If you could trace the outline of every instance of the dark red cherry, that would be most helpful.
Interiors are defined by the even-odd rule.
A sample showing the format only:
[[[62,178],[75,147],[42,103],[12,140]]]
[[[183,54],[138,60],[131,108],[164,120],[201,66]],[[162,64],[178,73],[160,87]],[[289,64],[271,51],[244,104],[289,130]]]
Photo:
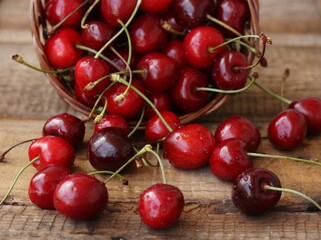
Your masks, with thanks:
[[[181,191],[176,187],[171,185],[158,183],[147,188],[140,196],[138,207],[138,210],[142,221],[148,226],[154,229],[162,229],[167,228],[177,223],[180,217],[184,207],[185,203],[184,197]]]
[[[152,52],[141,57],[137,63],[136,68],[141,70],[145,70],[147,72],[139,75],[147,91],[160,92],[168,91],[175,83],[177,81],[178,77],[179,68],[177,62],[173,59],[161,53],[156,52]]]
[[[245,55],[239,52],[235,51],[227,51],[219,56],[215,62],[212,69],[212,73],[211,77],[212,81],[217,88],[225,90],[234,90],[243,88],[246,84],[249,73],[249,69],[244,70],[242,69],[237,70],[237,67],[247,67],[248,63]]]
[[[91,21],[86,23],[87,27],[83,29],[81,35],[84,46],[85,45],[88,47],[98,51],[112,38],[115,33],[115,31],[113,27],[109,24],[105,22],[101,21]]]
[[[306,119],[304,115],[292,109],[288,109],[283,111],[273,118],[268,127],[268,137],[271,143],[277,148],[281,150],[291,150],[296,148],[301,145],[306,136],[307,130],[307,123]]]
[[[140,7],[141,10],[147,13],[157,14],[161,14],[166,13],[174,0],[160,0],[156,1],[152,0],[142,0]]]
[[[85,13],[85,6],[81,7],[76,11],[75,11],[79,6],[83,4],[83,0],[47,0],[45,6],[45,10],[46,20],[47,20],[53,25],[55,25],[59,23],[67,17],[68,15],[72,13],[72,15],[65,21],[61,24],[61,27],[64,28],[68,27],[69,28],[78,28]]]
[[[223,36],[218,30],[213,27],[209,26],[201,26],[193,29],[187,34],[184,40],[184,51],[186,59],[189,65],[196,68],[203,69],[209,69],[213,64],[215,59],[224,51],[224,47],[219,47],[212,53],[210,49],[224,43],[225,40]]]
[[[126,69],[127,66],[126,66],[125,62],[116,55],[111,55],[113,56],[109,58],[119,67],[119,69],[117,69],[111,65],[112,69],[111,72],[118,72],[120,68],[121,71],[122,70]],[[131,52],[131,57],[129,65],[133,70],[135,68],[140,56],[134,51]],[[128,63],[129,52],[128,48],[121,48],[117,49],[118,54]]]
[[[278,202],[281,196],[281,192],[277,191],[269,190],[264,188],[265,185],[281,188],[281,184],[279,178],[272,172],[266,169],[258,168],[253,168],[245,171],[241,173],[233,183],[232,194],[232,199],[235,206],[243,213],[250,215],[259,215],[269,210],[275,206]]]
[[[110,114],[116,114],[121,116],[127,120],[137,118],[141,113],[145,105],[144,99],[133,89],[129,89],[129,90],[123,99],[116,99],[125,92],[127,88],[124,84],[116,83],[111,88],[106,91],[105,95],[108,101],[107,108],[107,112]],[[137,80],[133,80],[131,85],[144,94],[145,90],[141,82]]]
[[[43,127],[43,136],[47,135],[51,135],[56,136],[62,138],[67,141],[76,149],[78,149],[81,145],[83,141],[85,133],[85,125],[83,121],[77,117],[73,115],[66,113],[61,113],[63,114],[58,114],[54,116],[53,116],[46,121]]]
[[[173,40],[169,42],[168,42],[164,50],[163,49],[164,54],[174,59],[178,64],[180,68],[184,68],[187,67],[186,58],[185,60],[184,50],[183,41],[179,40]]]
[[[186,26],[181,25],[176,18],[176,15],[172,8],[164,14],[162,16],[161,20],[161,24],[164,28],[165,29],[170,32],[174,32],[174,34],[175,36],[175,33],[184,34],[185,34],[190,30],[186,29]]]
[[[170,97],[168,92],[147,92],[147,97],[158,110],[159,111],[171,110],[172,109],[172,105]],[[148,119],[152,117],[155,113],[155,112],[151,106],[149,105],[147,105],[145,109],[145,113],[144,115],[145,119]]]
[[[107,62],[100,58],[96,58],[92,56],[85,56],[78,61],[75,67],[74,73],[75,75],[75,87],[83,90],[83,95],[90,97],[94,97],[102,93],[109,84],[111,79],[107,78],[101,81],[90,90],[85,89],[88,84],[92,83],[101,78],[107,76],[110,72],[110,68]]]
[[[201,25],[205,24],[207,19],[206,16],[208,14],[212,14],[214,11],[214,2],[210,0],[176,0],[178,1],[174,1],[172,8],[175,13],[175,15],[178,20],[183,26],[187,26],[187,28],[191,29]]]
[[[320,98],[312,97],[302,97],[292,102],[289,106],[290,109],[293,109],[299,112],[305,116],[307,121],[307,130],[309,135],[316,135],[321,133],[321,100]]]
[[[130,29],[130,33],[132,44],[133,49],[138,53],[142,54],[162,49],[165,45],[167,41],[168,35],[167,31],[161,27],[160,22],[161,20],[159,16],[153,15],[139,15],[132,23]]]
[[[174,166],[178,168],[189,169],[195,169],[206,165],[209,161],[210,156],[214,148],[215,144],[214,136],[212,134],[207,128],[202,125],[198,124],[187,124],[189,125],[182,126],[171,132],[165,139],[163,145],[163,154],[164,158],[168,159],[170,163]]]
[[[238,139],[234,138],[235,139],[228,139],[223,141],[217,145],[215,147],[211,154],[209,162],[211,171],[214,175],[220,179],[227,181],[234,181],[240,173],[248,169],[253,167],[253,163],[247,154],[245,143]]]
[[[46,166],[52,164],[69,168],[73,166],[75,159],[75,151],[72,145],[65,140],[61,138],[53,136],[44,136],[33,141],[29,147],[28,151],[29,159],[31,160],[37,158],[35,157],[40,157],[40,159],[34,162],[33,165],[37,170],[40,170]]]
[[[154,116],[149,119],[146,125],[145,130],[145,137],[147,141],[151,142],[160,140],[164,138],[170,133],[168,129],[167,129],[162,121],[156,113]],[[174,130],[181,126],[181,123],[179,117],[174,113],[170,111],[161,111],[160,113],[169,126]]]
[[[181,111],[186,113],[193,112],[199,109],[205,105],[208,99],[209,93],[206,91],[198,91],[197,88],[200,87],[208,87],[209,84],[207,75],[202,72],[195,69],[189,68],[185,68],[180,71],[180,75],[178,81],[172,88],[170,94],[172,102],[175,107]]]
[[[250,17],[250,13],[247,1],[245,0],[219,0],[217,3],[216,7],[215,18],[221,21],[229,26],[241,34],[243,34],[244,33],[245,23]],[[235,37],[235,34],[223,27],[217,26],[219,30],[223,33],[225,37]]]
[[[100,181],[93,176],[88,175],[84,174],[73,174],[64,178],[58,185],[55,191],[54,196],[54,205],[56,210],[61,214],[69,218],[76,220],[88,220],[96,217],[100,215],[106,207],[108,200],[108,192],[106,187],[104,183]]]
[[[229,117],[222,121],[218,126],[216,130],[214,135],[216,143],[218,144],[222,142],[227,139],[236,138],[242,140],[245,144],[247,151],[254,152],[258,149],[261,141],[261,135],[259,129],[248,119],[241,116],[232,116],[234,117]]]
[[[54,205],[53,201],[54,195],[55,190],[60,181],[70,174],[70,170],[66,167],[54,165],[48,165],[36,173],[32,178],[29,184],[29,190],[28,190],[30,201],[37,206],[44,209],[54,209]]]
[[[116,0],[118,1],[112,0],[101,0],[100,6],[101,8],[102,13],[106,21],[113,26],[120,26],[119,22],[118,24],[118,19],[119,19],[125,24],[132,14],[134,10],[137,3],[137,0]]]
[[[108,114],[103,116],[100,122],[95,124],[94,127],[94,133],[95,133],[105,128],[109,127],[113,127],[121,129],[124,133],[126,135],[128,135],[130,132],[130,127],[128,123],[122,116],[114,114]]]
[[[127,136],[122,132],[124,131],[118,128],[109,127],[101,130],[93,134],[89,141],[87,151],[88,157],[91,164],[95,169],[99,170],[116,171],[128,161],[132,157],[133,153],[133,148]]]
[[[82,44],[81,36],[78,32],[73,29],[69,28],[65,28],[58,30],[58,32],[50,37],[46,42],[44,48],[46,56],[50,64],[54,68],[59,69],[63,69],[68,68],[74,66],[77,62],[84,54],[83,50],[78,49],[74,46],[77,44]]]

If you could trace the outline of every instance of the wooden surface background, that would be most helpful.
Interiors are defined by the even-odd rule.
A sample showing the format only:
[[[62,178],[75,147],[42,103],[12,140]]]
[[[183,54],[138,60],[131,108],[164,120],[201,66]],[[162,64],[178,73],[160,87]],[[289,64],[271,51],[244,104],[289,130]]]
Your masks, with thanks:
[[[192,171],[184,171],[175,169],[164,160],[169,183],[177,186],[183,191],[186,201],[186,206],[178,224],[168,230],[160,231],[151,230],[141,222],[137,212],[137,202],[140,193],[150,185],[161,180],[160,171],[155,168],[147,168],[128,172],[129,186],[123,186],[116,179],[108,184],[110,203],[104,213],[97,219],[84,222],[76,222],[59,215],[56,211],[42,210],[32,205],[27,194],[29,180],[36,171],[30,167],[20,178],[5,205],[0,206],[0,239],[185,239],[321,239],[321,214],[307,202],[286,192],[275,209],[261,217],[247,217],[237,211],[230,200],[231,184],[220,181],[213,177],[208,168],[204,168]],[[0,0],[0,148],[0,152],[19,141],[40,136],[44,121],[51,116],[65,111],[81,116],[59,99],[44,75],[17,64],[10,59],[13,54],[18,53],[31,63],[38,65],[34,52],[29,25],[29,0]],[[289,68],[291,73],[286,83],[285,96],[293,100],[301,96],[312,96],[321,97],[321,7],[320,0],[260,0],[260,29],[272,38],[274,44],[268,47],[266,57],[269,63],[268,69],[256,68],[260,75],[260,81],[273,90],[279,91],[281,77],[285,68]],[[269,120],[281,110],[281,104],[254,87],[247,92],[235,96],[219,110],[207,117],[198,120],[214,131],[219,121],[231,115],[243,115],[256,123],[260,128],[263,138],[259,151],[262,152],[311,158],[321,158],[321,137],[308,138],[298,150],[289,152],[280,152],[274,149],[266,139],[266,128]],[[284,187],[291,188],[304,192],[321,204],[321,172],[320,167],[277,159],[255,159],[255,166],[269,168],[279,176]],[[6,162],[0,164],[0,197],[4,195],[17,172],[28,161],[27,152],[28,146],[24,144],[7,155]],[[84,171],[88,172],[92,170],[85,157],[85,146],[77,154],[76,171]],[[92,133],[92,126],[87,124],[86,142]]]

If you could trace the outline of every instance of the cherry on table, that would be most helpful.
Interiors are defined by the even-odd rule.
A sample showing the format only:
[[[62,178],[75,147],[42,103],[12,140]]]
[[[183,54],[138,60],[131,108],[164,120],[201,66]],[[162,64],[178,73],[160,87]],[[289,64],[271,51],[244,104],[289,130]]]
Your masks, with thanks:
[[[154,229],[162,229],[167,228],[175,224],[179,219],[183,210],[185,203],[184,197],[180,189],[174,186],[167,184],[162,183],[158,183],[151,186],[145,190],[140,196],[138,207],[138,210],[142,221],[148,226]]]
[[[106,207],[108,200],[108,193],[107,188],[104,183],[100,181],[94,177],[86,174],[79,173],[77,174],[72,174],[64,178],[58,185],[54,193],[54,206],[57,211],[63,215],[72,219],[77,220],[88,220],[96,217],[100,215]]]

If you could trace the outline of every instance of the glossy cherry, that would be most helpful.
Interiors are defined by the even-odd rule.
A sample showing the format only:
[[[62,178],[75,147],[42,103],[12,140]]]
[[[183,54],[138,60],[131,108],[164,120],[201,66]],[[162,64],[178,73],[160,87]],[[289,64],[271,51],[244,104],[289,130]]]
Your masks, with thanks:
[[[78,49],[74,46],[77,44],[82,44],[81,36],[76,30],[69,28],[65,28],[58,30],[56,34],[52,35],[46,42],[44,48],[45,53],[48,60],[50,64],[53,68],[59,69],[63,69],[68,68],[74,66],[77,62],[84,54],[83,50]]]
[[[160,17],[156,15],[140,15],[133,21],[129,30],[133,48],[136,52],[142,54],[162,49],[165,45],[167,41],[168,35],[167,31],[161,27],[160,22]]]
[[[84,174],[71,174],[63,179],[58,185],[54,193],[54,205],[56,210],[63,215],[72,219],[77,220],[88,220],[96,217],[100,215],[106,207],[108,200],[108,192],[106,187],[104,183],[100,181],[93,176],[88,175]]]
[[[35,157],[40,157],[40,159],[34,162],[33,165],[37,170],[41,170],[43,168],[48,165],[53,164],[69,168],[73,166],[75,159],[75,151],[73,147],[70,143],[63,139],[59,137],[51,136],[44,136],[37,139],[32,142],[29,147],[28,151],[29,159],[31,160],[37,158]]]
[[[90,162],[93,167],[98,170],[116,171],[122,166],[131,158],[134,153],[132,145],[127,137],[120,128],[107,127],[93,134],[89,141],[87,149],[87,154]]]
[[[245,144],[247,151],[254,152],[258,149],[261,141],[261,134],[259,130],[256,125],[248,119],[241,116],[233,116],[227,118],[218,124],[214,135],[216,143],[218,144],[222,142],[227,139],[236,138],[242,140]]]
[[[188,67],[187,66],[187,64],[184,53],[184,48],[183,41],[181,40],[173,40],[169,42],[168,42],[164,50],[163,49],[164,54],[172,58],[177,62],[179,67],[182,68]]]
[[[158,141],[164,138],[170,133],[168,129],[167,129],[162,121],[156,113],[154,116],[149,119],[146,125],[145,130],[145,137],[147,141],[151,142]],[[164,119],[171,128],[173,131],[181,126],[181,123],[179,118],[174,112],[170,111],[160,111],[160,113]]]
[[[140,6],[140,9],[145,12],[155,14],[162,14],[167,12],[174,0],[160,0],[156,1],[152,0],[142,0],[142,2]]]
[[[292,109],[286,109],[273,118],[268,127],[268,137],[271,143],[277,148],[281,150],[291,150],[299,147],[302,143],[306,136],[307,130],[307,123],[306,119],[304,115]]]
[[[178,78],[179,67],[176,61],[162,53],[152,52],[141,57],[137,63],[136,68],[142,70],[146,70],[146,72],[139,75],[141,80],[142,80],[146,90],[156,92],[162,92],[167,91],[174,85]]]
[[[146,94],[148,98],[155,107],[160,111],[172,110],[172,105],[170,97],[168,92],[147,92],[147,94]],[[155,113],[154,109],[149,105],[147,105],[145,109],[145,113],[144,115],[145,119],[148,119],[152,117]]]
[[[253,167],[253,162],[249,157],[247,153],[245,143],[238,139],[234,138],[235,139],[228,139],[223,141],[217,145],[216,145],[211,154],[209,162],[211,171],[214,175],[220,179],[227,181],[234,181],[240,173],[248,169]]]
[[[278,202],[281,196],[281,191],[276,191],[270,190],[263,188],[267,185],[269,186],[281,188],[281,184],[279,178],[272,172],[266,169],[258,168],[253,168],[245,171],[241,173],[233,183],[232,194],[232,199],[235,206],[243,213],[250,215],[259,215],[269,210],[275,206]]]
[[[180,217],[184,207],[185,203],[184,197],[181,191],[176,187],[168,184],[158,183],[151,186],[144,191],[140,196],[138,207],[138,210],[142,221],[148,226],[154,229],[163,229],[172,226],[177,223]]]
[[[106,114],[108,115],[104,115],[100,121],[94,125],[94,133],[95,133],[103,129],[108,127],[112,127],[121,129],[124,133],[126,135],[128,135],[129,134],[131,129],[130,128],[129,124],[122,116],[114,114]]]
[[[66,113],[62,113],[53,116],[48,119],[47,120],[44,125],[42,130],[43,132],[43,136],[50,135],[59,137],[67,141],[76,149],[78,149],[81,145],[83,141],[85,133],[85,125],[83,121],[77,117],[73,115]]]
[[[178,168],[189,169],[195,169],[206,165],[209,161],[210,156],[214,148],[215,144],[214,136],[212,134],[207,128],[200,124],[187,124],[189,125],[184,125],[177,129],[171,132],[165,139],[163,145],[163,154],[164,158],[168,159],[170,163],[174,166]]]
[[[29,186],[28,194],[31,201],[37,206],[44,209],[54,209],[54,205],[53,201],[55,189],[60,182],[62,180],[70,174],[70,170],[66,167],[54,165],[53,164],[45,167],[40,170],[34,175],[30,181]]]
[[[237,69],[237,67],[248,67],[248,62],[244,54],[236,51],[227,51],[219,56],[216,60],[212,68],[212,73],[211,77],[212,81],[217,88],[225,90],[234,90],[243,88],[247,82],[249,73],[249,69]]]
[[[46,20],[47,20],[53,25],[55,25],[59,23],[63,20],[71,13],[73,14],[67,19],[67,20],[62,23],[60,27],[64,28],[68,27],[73,28],[78,28],[80,25],[81,20],[85,13],[85,6],[81,7],[79,6],[83,4],[83,0],[47,0],[45,6],[45,10]],[[76,12],[75,10],[79,7],[80,7]]]
[[[179,79],[175,85],[171,88],[170,94],[173,106],[174,106],[179,110],[186,113],[193,112],[199,109],[205,105],[208,100],[209,94],[207,91],[198,91],[197,88],[200,87],[208,87],[209,83],[208,82],[208,78],[206,74],[198,70],[190,68],[185,68],[180,71]]]
[[[186,59],[189,65],[196,68],[203,69],[209,69],[213,64],[215,59],[224,51],[224,47],[219,47],[213,52],[210,51],[210,49],[224,43],[225,40],[223,36],[216,28],[209,26],[200,26],[191,30],[186,36],[184,40],[184,51]]]

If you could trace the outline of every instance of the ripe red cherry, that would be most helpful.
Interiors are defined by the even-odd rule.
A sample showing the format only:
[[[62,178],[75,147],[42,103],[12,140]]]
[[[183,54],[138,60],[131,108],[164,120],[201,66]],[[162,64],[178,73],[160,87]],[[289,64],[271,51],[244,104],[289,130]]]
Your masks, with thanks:
[[[142,110],[145,105],[144,99],[136,92],[132,89],[130,89],[122,100],[118,101],[117,98],[126,91],[127,87],[123,84],[119,83],[115,83],[111,88],[106,91],[105,95],[108,101],[107,108],[107,112],[111,114],[116,114],[121,116],[127,120],[136,118],[141,114]],[[132,85],[139,91],[143,93],[145,92],[144,87],[141,82],[137,80],[133,80]]]
[[[172,109],[172,105],[170,97],[168,92],[147,92],[147,97],[158,110],[159,111],[171,110]],[[145,109],[145,116],[144,114],[145,119],[149,119],[156,113],[150,105],[147,105]]]
[[[75,13],[74,10],[83,4],[83,0],[47,0],[45,6],[45,10],[46,20],[47,20],[53,25],[55,25],[59,23],[71,13],[74,12],[66,21],[64,21],[61,25],[62,28],[68,27],[73,28],[78,28],[85,13],[85,7],[80,7]]]
[[[152,51],[156,51],[162,49],[166,42],[168,37],[168,32],[160,26],[160,17],[156,15],[139,15],[132,23],[130,29],[130,33],[132,44],[133,49],[138,53],[144,54]]]
[[[45,123],[43,127],[43,136],[50,135],[59,137],[67,141],[76,149],[78,149],[81,145],[83,141],[85,133],[85,125],[83,121],[75,116],[67,113],[61,113],[63,114],[58,114],[49,118]]]
[[[138,208],[141,219],[146,225],[154,229],[162,229],[167,228],[175,224],[179,219],[183,210],[185,204],[184,197],[181,191],[176,187],[171,185],[158,183],[146,189],[141,195],[139,201]]]
[[[77,49],[75,47],[76,44],[82,44],[81,36],[78,32],[73,29],[69,28],[65,28],[58,30],[58,32],[50,37],[46,42],[44,48],[45,53],[51,66],[57,69],[63,69],[68,68],[74,66],[77,62],[84,54],[83,50]]]
[[[29,147],[28,151],[29,159],[31,160],[37,157],[40,157],[40,159],[34,162],[33,165],[37,170],[41,170],[43,168],[48,165],[53,164],[70,168],[73,166],[75,158],[75,151],[72,145],[65,140],[61,138],[53,136],[44,136],[33,141]]]
[[[189,65],[196,68],[203,69],[209,69],[213,64],[215,59],[224,51],[224,47],[217,48],[213,53],[209,50],[212,48],[224,43],[225,40],[223,36],[218,30],[213,27],[209,26],[201,26],[193,29],[187,34],[184,40],[184,51],[186,59]]]
[[[55,191],[54,196],[54,205],[56,210],[63,215],[67,217],[71,218],[75,220],[88,220],[96,217],[101,214],[106,207],[108,200],[108,194],[107,189],[104,183],[98,180],[94,176],[90,176],[85,174],[73,174],[64,178],[58,185]]]
[[[249,69],[243,70],[237,70],[237,67],[244,67],[248,66],[247,60],[244,54],[236,51],[227,51],[219,56],[213,65],[211,78],[215,86],[220,89],[227,90],[234,90],[243,88],[246,84],[249,73]]]
[[[139,75],[144,85],[146,90],[156,92],[162,92],[167,91],[174,85],[178,78],[178,74],[179,68],[177,62],[173,59],[161,53],[156,52],[152,52],[141,57],[137,63],[136,68],[138,69],[145,70],[147,72]]]
[[[142,0],[142,2],[140,6],[140,9],[145,12],[155,14],[161,14],[166,13],[173,1],[174,0],[160,0],[156,1],[152,0]]]
[[[112,127],[121,129],[124,133],[126,135],[128,135],[130,132],[130,127],[127,121],[122,117],[118,115],[114,114],[108,114],[103,116],[100,122],[95,124],[94,127],[94,133],[95,133],[103,129],[108,127]]]
[[[189,68],[185,68],[180,71],[180,75],[178,81],[172,88],[170,94],[172,102],[175,107],[181,111],[186,113],[193,112],[199,109],[205,105],[208,99],[209,93],[206,91],[197,91],[197,87],[208,87],[208,80],[207,75],[195,69]]]
[[[292,102],[289,106],[290,109],[293,109],[299,112],[305,116],[307,121],[308,134],[311,135],[316,135],[321,133],[321,100],[320,98],[312,97],[302,97]]]
[[[215,145],[214,137],[208,129],[202,125],[198,124],[188,124],[177,129],[171,132],[165,139],[163,145],[163,154],[164,158],[168,159],[170,163],[174,166],[178,168],[189,169],[195,169],[203,166],[207,164]]]
[[[66,167],[54,165],[48,165],[36,173],[32,178],[29,184],[29,189],[28,191],[30,200],[37,206],[44,209],[54,209],[53,199],[55,190],[60,181],[70,174],[70,170]]]
[[[247,154],[246,149],[245,143],[238,139],[228,139],[223,141],[216,146],[212,152],[209,160],[211,172],[217,177],[223,180],[228,181],[234,181],[240,173],[248,169],[253,167],[253,163]]]
[[[250,15],[248,4],[246,0],[219,0],[217,3],[216,7],[215,18],[225,23],[238,32],[242,34],[244,33],[245,22],[249,19]],[[218,27],[225,37],[235,37],[235,34],[225,28],[221,27],[218,26]]]
[[[206,22],[206,15],[208,14],[212,14],[214,10],[214,5],[213,1],[209,0],[176,0],[178,1],[174,1],[172,8],[175,15],[178,20],[183,26],[188,26],[186,27],[190,29],[205,24]]]
[[[154,116],[149,119],[146,125],[145,130],[145,137],[147,141],[151,142],[160,140],[164,138],[170,133],[169,131],[161,120],[157,114],[154,115]],[[161,111],[160,113],[169,126],[174,130],[181,126],[181,123],[179,117],[174,113],[170,111]]]
[[[84,46],[85,45],[90,48],[94,49],[98,51],[104,46],[104,44],[108,42],[115,33],[115,31],[113,27],[107,23],[102,21],[91,21],[87,23],[86,22],[87,27],[83,29],[81,35]]]
[[[183,41],[179,40],[173,40],[169,42],[168,43],[163,51],[165,55],[166,55],[174,59],[178,64],[180,68],[184,68],[187,67],[186,58],[185,60],[184,50]]]
[[[258,215],[263,213],[269,210],[275,206],[279,200],[281,196],[281,192],[277,191],[269,190],[264,188],[265,185],[281,188],[281,183],[277,176],[272,172],[266,169],[258,168],[253,168],[245,171],[239,175],[233,184],[232,193],[232,199],[235,206],[243,213],[250,215]]]
[[[102,13],[106,21],[113,26],[118,26],[120,25],[117,20],[120,19],[125,24],[133,12],[137,3],[137,0],[120,0],[116,1],[112,0],[102,0],[100,5]]]
[[[259,129],[249,120],[243,117],[239,116],[233,116],[226,119],[219,124],[216,130],[214,135],[216,143],[218,144],[227,139],[236,138],[242,140],[245,144],[247,151],[254,152],[258,149],[261,141],[261,135]]]
[[[280,113],[275,117],[273,118],[268,127],[268,137],[271,143],[277,148],[281,150],[291,150],[296,148],[301,145],[306,136],[307,130],[307,122],[305,117],[300,113],[292,109],[287,109]]]
[[[89,141],[87,151],[88,157],[91,164],[95,169],[100,170],[116,171],[128,161],[132,157],[133,153],[133,148],[128,138],[121,129],[117,128],[108,127],[99,131],[92,136]]]

